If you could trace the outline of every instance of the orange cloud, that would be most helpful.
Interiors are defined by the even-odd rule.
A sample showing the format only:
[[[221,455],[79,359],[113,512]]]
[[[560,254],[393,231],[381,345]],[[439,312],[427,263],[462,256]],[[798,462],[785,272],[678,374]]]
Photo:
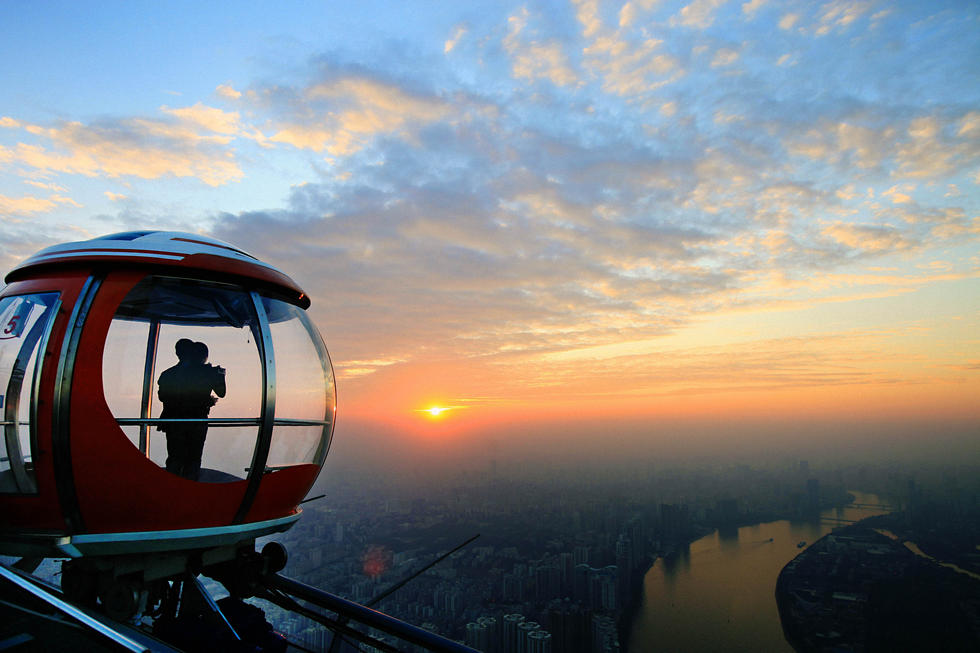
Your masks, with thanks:
[[[345,156],[360,150],[375,136],[383,134],[396,134],[409,139],[414,126],[435,122],[449,114],[449,107],[441,100],[411,94],[396,86],[364,78],[344,78],[314,85],[304,90],[305,113],[314,112],[317,116],[312,119],[279,121],[271,126],[274,133],[269,140],[319,152],[325,151],[334,156]]]
[[[504,48],[511,58],[512,71],[514,78],[531,80],[546,79],[559,86],[569,86],[578,83],[578,77],[571,67],[560,43],[556,41],[539,42],[525,39],[522,35],[527,25],[529,15],[527,9],[523,8],[520,12],[509,17],[509,31],[503,42]]]
[[[60,205],[67,205],[77,207],[82,206],[70,198],[56,195],[46,198],[40,198],[29,196],[14,198],[0,195],[0,216],[9,217],[23,216],[31,214],[48,212]]]
[[[177,177],[196,177],[208,185],[217,186],[242,179],[243,173],[235,161],[232,151],[225,147],[238,132],[237,115],[198,105],[177,110],[163,107],[163,112],[177,119],[172,121],[153,120],[140,118],[88,125],[78,122],[69,122],[46,128],[36,125],[17,124],[30,133],[45,137],[57,148],[52,151],[38,144],[19,143],[13,148],[0,147],[0,160],[48,173],[78,174],[90,177],[101,175],[112,177],[132,176],[147,179],[154,179],[169,175]]]

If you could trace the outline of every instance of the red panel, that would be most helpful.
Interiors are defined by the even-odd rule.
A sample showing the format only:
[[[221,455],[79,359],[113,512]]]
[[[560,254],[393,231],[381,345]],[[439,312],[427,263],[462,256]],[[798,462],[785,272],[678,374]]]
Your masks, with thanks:
[[[312,486],[319,472],[319,467],[314,464],[301,464],[264,475],[259,490],[246,518],[247,522],[262,521],[292,514],[297,506]]]
[[[218,484],[189,481],[167,472],[141,454],[118,426],[106,403],[103,392],[102,371],[104,344],[113,315],[124,297],[143,276],[142,272],[129,271],[112,273],[102,285],[85,325],[78,352],[72,386],[71,411],[71,451],[76,490],[86,531],[91,533],[166,530],[229,525],[241,503],[247,485],[246,481]]]
[[[307,309],[311,302],[299,286],[288,276],[274,268],[228,257],[205,253],[183,255],[181,259],[171,260],[160,259],[156,250],[143,250],[133,249],[132,254],[146,253],[147,258],[133,257],[122,258],[118,253],[92,253],[85,256],[81,263],[87,267],[108,266],[115,268],[126,267],[160,271],[177,268],[181,270],[180,275],[193,277],[222,279],[241,278],[257,281],[290,297],[302,308]],[[41,274],[41,270],[54,270],[48,274],[57,274],[56,270],[77,269],[80,258],[64,259],[36,263],[25,268],[18,268],[6,275],[8,280],[18,279],[29,275],[33,277]],[[196,275],[193,270],[203,272]]]
[[[279,271],[269,267],[250,264],[246,262],[203,253],[188,256],[179,264],[183,267],[192,267],[200,269],[212,270],[223,274],[239,276],[258,280],[286,291],[294,296],[302,308],[307,308],[310,302],[301,289],[291,278]]]
[[[57,493],[53,463],[51,434],[54,379],[58,365],[67,323],[79,294],[88,276],[88,271],[75,271],[64,274],[43,274],[34,279],[12,283],[3,289],[2,296],[59,291],[62,304],[50,334],[43,362],[36,425],[37,449],[34,453],[35,472],[38,489],[37,495],[20,495],[0,494],[0,529],[29,532],[66,532],[66,525]]]

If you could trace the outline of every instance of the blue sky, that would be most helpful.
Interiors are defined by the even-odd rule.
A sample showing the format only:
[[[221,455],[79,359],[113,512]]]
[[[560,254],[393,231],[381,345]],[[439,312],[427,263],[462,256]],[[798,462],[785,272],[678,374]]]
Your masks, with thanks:
[[[827,393],[857,385],[878,397],[875,410],[884,416],[922,389],[950,400],[935,409],[949,411],[977,398],[980,249],[980,9],[976,3],[796,2],[687,2],[411,3],[3,3],[0,24],[0,85],[0,262],[6,270],[41,246],[139,227],[200,231],[228,240],[285,269],[307,289],[353,405],[425,377],[418,390],[402,391],[406,405],[432,395],[463,405],[583,399],[601,410],[635,412],[656,396],[755,391],[789,391]],[[600,369],[603,391],[580,381]],[[634,397],[637,405],[606,404],[609,395]]]

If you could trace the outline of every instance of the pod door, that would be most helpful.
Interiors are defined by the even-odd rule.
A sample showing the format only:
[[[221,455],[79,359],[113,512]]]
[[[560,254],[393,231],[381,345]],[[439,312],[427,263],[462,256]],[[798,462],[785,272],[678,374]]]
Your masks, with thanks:
[[[37,449],[37,438],[35,433],[37,396],[40,379],[38,366],[39,352],[43,351],[53,316],[57,311],[59,292],[48,292],[5,297],[0,300],[0,413],[3,427],[0,439],[0,493],[32,494],[37,491],[34,463],[34,453]]]

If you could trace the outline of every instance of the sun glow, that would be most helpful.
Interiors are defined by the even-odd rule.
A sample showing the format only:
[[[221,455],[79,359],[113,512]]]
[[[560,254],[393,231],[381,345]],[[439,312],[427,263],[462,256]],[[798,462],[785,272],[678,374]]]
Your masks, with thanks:
[[[415,412],[421,413],[425,416],[431,419],[440,419],[446,416],[448,412],[459,407],[456,406],[433,405],[425,408],[416,409]]]

